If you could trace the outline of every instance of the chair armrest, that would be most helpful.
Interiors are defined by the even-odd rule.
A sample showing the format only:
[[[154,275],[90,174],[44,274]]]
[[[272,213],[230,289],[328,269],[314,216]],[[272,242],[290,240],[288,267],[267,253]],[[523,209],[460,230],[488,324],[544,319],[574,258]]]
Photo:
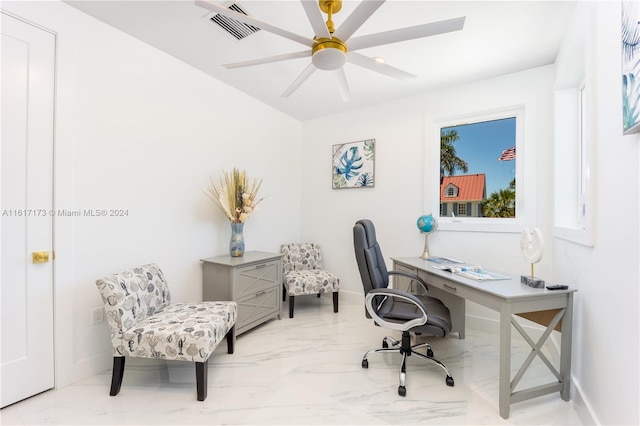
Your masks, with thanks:
[[[396,275],[403,276],[409,278],[413,281],[418,282],[423,288],[426,295],[428,292],[428,287],[426,282],[415,274],[407,273],[407,272],[391,270],[392,271],[388,271],[389,276],[390,275]]]
[[[425,305],[415,296],[409,293],[396,289],[383,288],[371,290],[367,294],[365,300],[365,306],[368,312],[380,326],[394,330],[405,331],[417,326],[424,325],[427,321],[427,312]],[[376,310],[373,305],[376,296],[384,296],[386,298],[390,297],[404,300],[409,302],[415,304],[422,314],[422,316],[402,323],[387,321],[378,315]]]

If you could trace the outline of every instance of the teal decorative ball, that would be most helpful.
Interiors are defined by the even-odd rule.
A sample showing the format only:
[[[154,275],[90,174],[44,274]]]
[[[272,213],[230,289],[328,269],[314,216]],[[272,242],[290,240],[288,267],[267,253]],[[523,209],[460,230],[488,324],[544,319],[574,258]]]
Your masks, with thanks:
[[[432,214],[427,214],[419,217],[417,221],[417,226],[420,231],[427,234],[434,232],[437,228],[437,221]]]

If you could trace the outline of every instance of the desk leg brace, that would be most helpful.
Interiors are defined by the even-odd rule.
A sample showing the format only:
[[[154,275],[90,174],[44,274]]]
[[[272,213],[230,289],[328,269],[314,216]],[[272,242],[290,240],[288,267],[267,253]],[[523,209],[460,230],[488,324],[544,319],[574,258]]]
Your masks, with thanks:
[[[566,314],[571,314],[571,302],[568,307],[559,310],[549,324],[537,343],[532,340],[510,312],[506,315],[501,315],[501,332],[500,385],[499,406],[501,417],[505,419],[509,418],[509,405],[558,391],[564,400],[569,400],[570,351],[569,342],[571,338],[571,318],[565,318],[565,323],[563,323],[561,351],[561,364],[560,373],[540,350],[554,329]],[[537,354],[559,381],[519,391],[513,392]],[[511,382],[509,383],[511,359],[510,353],[511,333],[511,324],[520,333],[530,346],[532,350]]]
[[[543,395],[555,392],[562,392],[564,389],[565,381],[568,381],[568,377],[564,378],[541,351],[541,348],[546,341],[553,330],[566,313],[566,309],[560,309],[536,344],[534,343],[517,321],[512,316],[512,323],[532,348],[531,352],[516,375],[511,383],[511,387],[510,404],[519,402]],[[558,382],[543,385],[516,392],[512,392],[537,354],[549,369],[557,378]]]
[[[562,382],[562,377],[555,367],[541,351],[542,347],[547,340],[549,336],[564,315],[566,310],[561,308],[556,314],[536,344],[512,315],[511,323],[531,347],[532,350],[527,358],[522,365],[511,383],[511,392],[513,392],[515,388],[520,381],[536,355],[543,361],[560,382]]]

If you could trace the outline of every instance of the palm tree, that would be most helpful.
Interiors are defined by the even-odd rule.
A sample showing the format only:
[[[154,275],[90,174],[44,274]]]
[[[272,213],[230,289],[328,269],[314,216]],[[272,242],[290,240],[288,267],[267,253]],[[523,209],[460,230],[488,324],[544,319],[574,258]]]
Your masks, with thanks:
[[[512,218],[515,217],[515,190],[509,189],[502,189],[496,192],[493,192],[485,201],[483,205],[483,213],[484,217]]]
[[[457,156],[454,143],[460,138],[456,130],[446,130],[441,133],[441,142],[440,159],[441,171],[445,172],[450,176],[455,174],[456,170],[459,170],[465,173],[468,171],[468,163]]]

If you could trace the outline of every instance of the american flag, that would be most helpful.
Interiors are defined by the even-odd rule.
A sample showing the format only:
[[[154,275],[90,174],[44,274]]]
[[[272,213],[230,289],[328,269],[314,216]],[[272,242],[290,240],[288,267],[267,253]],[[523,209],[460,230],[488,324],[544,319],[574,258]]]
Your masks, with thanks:
[[[504,150],[498,159],[500,161],[505,161],[514,160],[516,155],[516,147],[514,146],[505,150]]]

